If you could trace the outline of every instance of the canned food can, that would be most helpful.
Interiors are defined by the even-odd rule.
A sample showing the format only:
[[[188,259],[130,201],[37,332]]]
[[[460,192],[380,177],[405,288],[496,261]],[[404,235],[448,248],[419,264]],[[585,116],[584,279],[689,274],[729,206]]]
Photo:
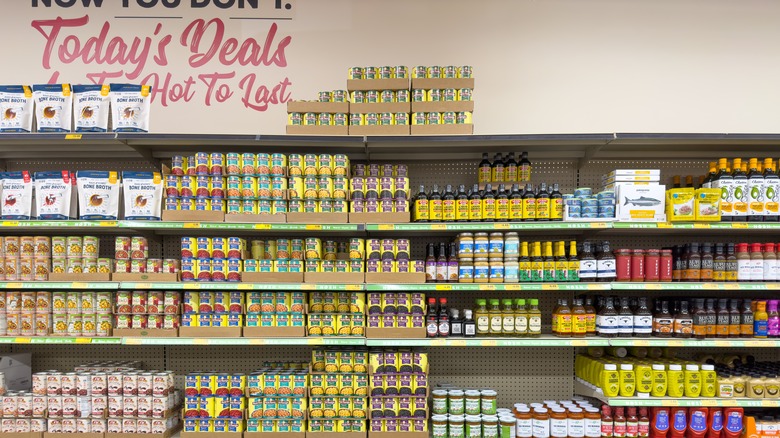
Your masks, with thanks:
[[[348,71],[348,79],[363,79],[364,77],[364,69],[361,67],[351,67]]]
[[[428,112],[430,113],[426,113],[426,124],[433,125],[437,125],[442,123],[441,117],[441,113],[437,112]]]
[[[83,266],[83,259],[79,258],[66,258],[66,272],[71,274],[74,273],[84,273]],[[6,266],[6,275],[8,278],[9,272],[8,274],[8,269]]]
[[[298,213],[303,211],[303,201],[299,199],[288,200],[288,212],[296,212]]]
[[[288,211],[288,201],[283,200],[279,199],[275,199],[271,201],[271,209],[270,214],[274,214],[287,213]]]
[[[390,79],[394,77],[394,67],[390,66],[382,66],[378,68],[378,78],[381,79]]]
[[[409,102],[410,100],[410,94],[409,90],[397,90],[395,93],[395,101],[398,102]]]
[[[352,126],[357,126],[364,125],[364,115],[359,113],[350,113],[349,116],[349,125]]]
[[[320,91],[318,95],[318,101],[321,102],[332,102],[333,100],[333,93],[330,91]]]
[[[257,184],[258,178],[250,176],[241,177],[241,196],[246,199],[247,198],[253,199],[257,197]]]
[[[317,116],[317,125],[325,126],[329,126],[333,124],[333,121],[332,114],[328,113],[319,113]]]
[[[471,124],[472,122],[472,113],[470,112],[458,112],[456,115],[456,123],[459,124]]]
[[[164,205],[164,209],[167,211],[175,211],[180,210],[180,200],[177,198],[165,198]]]
[[[441,89],[432,89],[427,91],[427,101],[437,102],[443,100],[443,94]]]
[[[408,71],[408,67],[406,66],[396,66],[394,67],[393,68],[393,77],[396,78],[408,78],[409,76]]]
[[[192,210],[197,211],[210,211],[211,207],[211,200],[208,198],[197,197],[195,198],[194,199],[194,204]]]
[[[364,114],[364,124],[368,126],[375,126],[379,125],[379,117],[377,113],[368,113]]]
[[[19,253],[21,257],[33,257],[35,252],[34,237],[32,236],[23,236],[19,237],[20,245]]]
[[[363,68],[363,79],[378,79],[379,77],[379,72],[377,67],[369,66]]]
[[[426,113],[422,112],[415,112],[413,113],[412,114],[412,125],[425,125],[426,123]]]
[[[462,101],[470,101],[472,100],[472,96],[473,90],[470,88],[462,88],[457,90],[457,100]]]
[[[70,258],[73,257],[83,257],[83,241],[82,237],[78,236],[67,236],[66,241],[66,256]],[[5,254],[8,254],[7,250]]]
[[[209,159],[209,175],[221,175],[224,173],[225,159],[225,155],[222,153],[215,152],[210,154]]]
[[[394,118],[393,113],[379,113],[379,125],[386,126],[388,126],[395,125],[395,121]]]
[[[303,125],[306,126],[315,126],[317,123],[317,113],[309,112],[307,112],[303,114]]]
[[[260,176],[256,177],[257,185],[255,190],[256,196],[244,196],[244,198],[252,198],[256,197],[262,199],[266,199],[271,197],[271,185],[272,177],[265,175]]]
[[[318,202],[319,206],[318,207],[318,212],[329,213],[333,212],[333,200],[330,198],[321,198]]]
[[[130,259],[142,260],[148,258],[148,242],[146,238],[142,237],[132,237],[130,245]],[[97,253],[95,253],[94,257],[97,257]]]
[[[472,78],[473,76],[473,70],[472,66],[465,65],[463,66],[458,67],[458,77],[461,78]]]
[[[347,90],[333,90],[332,95],[332,102],[340,102],[338,103],[348,102],[349,98],[349,94]]]
[[[229,153],[226,153],[225,158],[226,171],[225,172],[226,175],[239,175],[241,172],[241,155],[238,153],[233,152]]]
[[[332,176],[334,164],[333,163],[333,156],[329,154],[320,154],[317,158],[317,174],[321,177],[328,176]]]
[[[350,93],[350,101],[353,103],[365,103],[365,92],[361,90],[355,90]]]
[[[380,101],[380,92],[377,90],[367,90],[369,91],[365,91],[365,103],[379,103]]]
[[[406,199],[394,199],[394,212],[409,212],[409,201]]]
[[[428,68],[425,66],[416,66],[412,68],[412,78],[426,78],[428,74]]]
[[[348,116],[347,113],[334,113],[332,116],[332,125],[337,126],[348,126],[349,122]]]
[[[441,114],[441,120],[442,124],[449,125],[456,124],[456,113],[454,112],[445,112]]]
[[[97,317],[96,336],[101,337],[107,337],[111,333],[112,327],[112,315],[108,314],[98,314]]]
[[[221,176],[212,176],[209,181],[210,187],[210,196],[213,198],[224,198],[226,194],[225,189],[226,178]]]
[[[423,102],[427,101],[428,97],[426,90],[422,89],[413,89],[411,95],[411,101],[414,102]]]
[[[226,200],[222,198],[212,198],[210,201],[210,211],[214,211],[223,212],[226,210]]]
[[[207,175],[197,175],[195,182],[195,191],[194,193],[196,197],[210,197],[210,181],[211,177]]]
[[[443,77],[442,74],[442,68],[439,66],[429,66],[427,69],[427,78],[439,78]]]
[[[91,337],[96,336],[97,317],[95,313],[91,314],[82,314],[82,335]]]
[[[346,199],[349,191],[349,185],[347,179],[343,177],[335,177],[331,180],[333,181],[332,194],[333,199]]]
[[[396,101],[396,95],[394,91],[390,90],[381,90],[379,99],[380,103],[392,103]]]
[[[166,196],[169,198],[175,198],[180,196],[181,178],[174,174],[166,175],[164,188]]]
[[[441,100],[447,102],[453,102],[458,100],[458,95],[457,91],[453,88],[446,88],[441,90]]]
[[[179,155],[173,155],[171,161],[171,175],[178,176],[184,175],[186,166],[186,157]]]
[[[333,189],[333,179],[328,176],[321,176],[317,181],[317,196],[320,198],[328,198],[332,197]]]
[[[271,180],[271,187],[270,194],[271,198],[276,199],[283,199],[287,193],[288,187],[288,181],[286,177],[274,176]]]
[[[256,156],[256,163],[255,174],[259,176],[262,175],[271,175],[271,155],[267,153],[258,153]]]
[[[444,78],[456,78],[458,75],[458,70],[456,66],[445,66],[441,67],[441,77]]]

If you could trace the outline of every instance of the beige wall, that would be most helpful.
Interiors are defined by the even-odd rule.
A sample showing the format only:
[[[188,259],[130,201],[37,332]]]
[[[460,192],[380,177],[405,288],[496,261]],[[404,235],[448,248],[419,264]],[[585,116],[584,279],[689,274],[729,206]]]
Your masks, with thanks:
[[[285,77],[290,78],[293,99],[314,99],[318,90],[344,88],[347,68],[354,65],[473,64],[476,77],[475,133],[657,132],[779,132],[777,106],[780,101],[780,25],[780,2],[765,0],[343,0],[299,0],[294,3],[293,20],[279,22],[279,36],[293,36],[287,52],[288,67],[227,67],[211,64],[195,71],[185,66],[186,50],[177,43],[182,30],[192,19],[232,16],[212,8],[196,11],[181,6],[173,13],[158,8],[149,12],[132,9],[133,13],[183,15],[185,20],[162,20],[164,32],[175,35],[166,52],[171,64],[165,68],[149,64],[144,71],[172,72],[179,81],[192,74],[219,71],[236,71],[239,76],[230,83],[237,95],[222,104],[204,107],[205,86],[198,83],[191,103],[175,103],[166,108],[157,103],[152,114],[152,129],[157,132],[283,133],[286,120],[284,105],[276,105],[263,112],[246,109],[239,100],[238,78],[250,73],[258,74],[258,83],[276,84]],[[30,0],[5,1],[0,26],[12,45],[4,47],[0,83],[47,81],[52,73],[41,68],[44,38],[29,25],[33,19],[83,16],[84,8],[54,9],[30,8]],[[97,33],[106,19],[112,24],[111,35],[151,35],[156,21],[116,20],[111,17],[129,12],[118,7],[120,0],[105,0],[104,8],[90,10],[90,23],[78,33],[83,40]],[[263,41],[270,22],[226,20],[229,34],[240,39],[255,37]],[[101,67],[53,63],[62,81],[85,82],[84,74]]]

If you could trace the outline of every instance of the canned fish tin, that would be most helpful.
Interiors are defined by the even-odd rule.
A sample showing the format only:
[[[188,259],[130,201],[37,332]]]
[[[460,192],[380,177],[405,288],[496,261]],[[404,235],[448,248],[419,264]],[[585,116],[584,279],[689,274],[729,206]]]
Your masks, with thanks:
[[[390,66],[382,66],[378,68],[378,75],[379,79],[390,79],[394,77],[394,67]]]
[[[380,92],[377,90],[367,90],[369,91],[365,91],[365,103],[379,103],[380,101]]]
[[[449,125],[450,125],[456,124],[456,113],[454,112],[446,112],[442,113],[441,118],[442,124]]]
[[[443,98],[441,89],[432,89],[427,91],[427,101],[435,102],[442,101]]]
[[[453,88],[444,88],[446,89],[442,89],[441,94],[442,101],[451,102],[457,101],[458,99],[458,95],[457,91]]]
[[[349,122],[349,119],[347,113],[334,113],[332,116],[332,125],[337,126],[348,126]]]
[[[355,113],[350,113],[349,116],[349,125],[352,126],[358,126],[363,125],[365,124],[364,120],[364,116],[363,114]]]
[[[394,91],[390,90],[381,90],[379,99],[380,103],[391,103],[396,101],[396,96]]]
[[[414,102],[422,102],[427,101],[428,97],[427,91],[423,89],[413,89],[411,95],[411,101]]]
[[[473,76],[473,70],[472,66],[465,65],[463,66],[458,67],[458,77],[461,78],[472,78]]]
[[[363,79],[378,79],[378,73],[379,75],[378,68],[376,67],[368,66],[363,68]]]
[[[472,122],[472,113],[470,112],[458,112],[456,115],[456,123],[459,124],[471,124]]]
[[[408,67],[406,66],[396,66],[394,67],[393,68],[393,77],[396,78],[408,78],[409,76],[408,71]]]
[[[348,79],[363,79],[364,77],[364,69],[361,67],[351,67],[348,71]]]
[[[303,114],[303,125],[306,126],[313,126],[317,125],[317,113],[309,112],[307,112]]]
[[[412,125],[425,125],[426,123],[426,113],[422,112],[415,112],[413,113],[412,114]]]
[[[393,115],[393,113],[379,113],[379,125],[386,126],[388,126],[395,125],[395,121]]]
[[[332,92],[328,91],[320,91],[318,94],[318,101],[321,102],[332,102],[333,100],[333,96]]]
[[[350,101],[353,103],[365,103],[365,95],[364,91],[360,90],[355,90],[350,93]]]
[[[317,125],[324,126],[329,126],[333,124],[333,119],[331,114],[329,113],[319,113],[317,116]]]
[[[426,113],[425,120],[426,118],[426,124],[431,125],[435,125],[442,124],[442,122],[441,113],[437,112],[428,112],[430,113]]]

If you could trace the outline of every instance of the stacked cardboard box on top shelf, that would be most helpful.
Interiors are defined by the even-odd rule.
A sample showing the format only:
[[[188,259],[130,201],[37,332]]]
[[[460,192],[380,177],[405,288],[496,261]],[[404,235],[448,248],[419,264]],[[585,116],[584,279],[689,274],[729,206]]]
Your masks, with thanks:
[[[380,67],[354,67],[350,69],[347,90],[322,91],[317,102],[294,101],[288,102],[288,134],[353,135],[461,134],[473,134],[472,114],[474,107],[472,98],[474,83],[471,66],[416,66],[411,71],[405,66],[384,66]]]

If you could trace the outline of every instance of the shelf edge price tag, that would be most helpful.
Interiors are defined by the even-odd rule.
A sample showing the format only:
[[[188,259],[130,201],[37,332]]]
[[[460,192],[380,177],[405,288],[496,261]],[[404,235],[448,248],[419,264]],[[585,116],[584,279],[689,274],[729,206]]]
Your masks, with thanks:
[[[385,231],[390,231],[395,229],[395,228],[394,224],[378,224],[378,230]]]
[[[201,226],[201,224],[197,222],[186,222],[183,224],[183,228],[188,229],[193,229],[200,228]]]
[[[65,136],[65,140],[81,140],[82,138],[82,134],[66,134]]]
[[[85,289],[88,287],[87,284],[88,283],[80,282],[73,282],[72,281],[71,286],[73,289]]]
[[[504,287],[505,290],[510,291],[515,291],[522,290],[522,286],[519,284],[505,284]]]
[[[494,347],[498,345],[497,341],[495,340],[484,340],[480,342],[481,347],[482,346],[490,346]]]
[[[749,227],[750,226],[746,223],[736,223],[736,222],[731,224],[731,228],[736,229],[748,229]]]
[[[738,283],[728,283],[722,286],[725,288],[723,289],[728,290],[737,290],[740,288]]]
[[[658,228],[671,228],[675,227],[670,223],[666,222],[660,222],[656,224],[657,229]]]
[[[31,343],[31,338],[27,337],[16,337],[18,338],[14,338],[14,343],[24,344],[28,344]]]
[[[269,224],[254,224],[254,229],[261,230],[269,230],[271,229],[271,225]]]
[[[89,344],[93,343],[91,338],[79,337],[76,338],[75,339],[75,343],[78,344]]]
[[[345,290],[350,291],[358,291],[363,290],[363,286],[359,284],[348,284],[345,286]]]
[[[248,283],[241,283],[237,284],[237,289],[240,290],[251,290],[253,289],[253,285]]]
[[[662,289],[662,285],[658,284],[650,283],[647,284],[646,283],[644,288],[648,290],[658,290]]]
[[[448,284],[438,284],[435,286],[435,290],[440,291],[452,291],[453,289],[452,285]]]
[[[316,289],[316,285],[314,284],[307,284],[303,283],[305,284],[300,284],[300,289],[303,290],[314,290]]]
[[[194,290],[199,289],[199,285],[196,283],[187,283],[183,284],[183,289],[185,289]]]
[[[431,230],[445,230],[447,229],[447,225],[445,224],[431,224]]]
[[[306,226],[306,230],[322,230],[322,225],[318,224],[307,224]]]
[[[467,346],[467,344],[466,340],[456,340],[458,339],[450,341],[450,345],[454,346],[463,347]]]
[[[2,221],[2,226],[5,227],[14,227],[19,226],[19,221]]]
[[[195,345],[207,345],[209,344],[209,340],[205,338],[193,338],[192,342],[194,346]]]
[[[6,288],[11,288],[13,289],[22,288],[22,283],[14,282],[9,282],[11,283],[6,283]]]
[[[479,290],[482,291],[495,291],[496,289],[496,285],[490,284],[483,284],[479,285]]]
[[[542,290],[559,290],[559,285],[554,283],[544,283],[546,284],[542,284]]]
[[[572,340],[571,343],[572,346],[577,347],[588,346],[589,341],[585,340]]]
[[[707,229],[711,228],[710,224],[708,223],[694,223],[692,228]]]
[[[494,229],[510,229],[510,224],[508,223],[495,223],[494,225]]]
[[[603,222],[592,222],[594,223],[590,223],[590,228],[595,228],[599,229],[603,228],[607,228],[607,223]]]

